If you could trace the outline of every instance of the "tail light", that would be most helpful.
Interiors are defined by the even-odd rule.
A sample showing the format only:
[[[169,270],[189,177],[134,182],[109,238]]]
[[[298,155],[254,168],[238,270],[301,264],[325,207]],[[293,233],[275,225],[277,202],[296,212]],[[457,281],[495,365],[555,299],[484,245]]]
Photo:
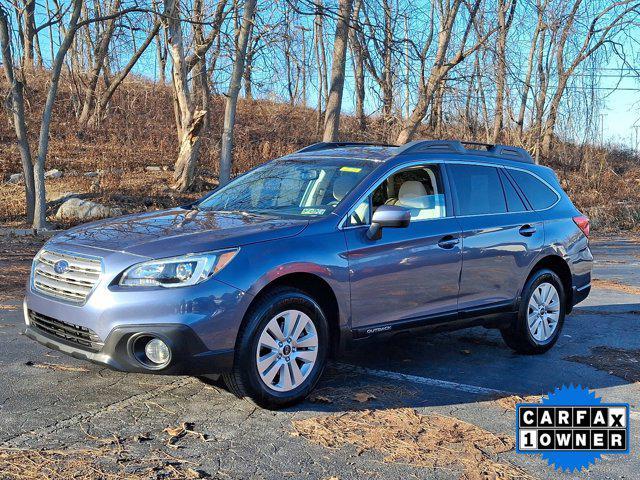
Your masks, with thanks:
[[[587,237],[589,237],[590,231],[590,222],[589,218],[583,215],[579,216],[573,217],[573,221],[584,234]]]

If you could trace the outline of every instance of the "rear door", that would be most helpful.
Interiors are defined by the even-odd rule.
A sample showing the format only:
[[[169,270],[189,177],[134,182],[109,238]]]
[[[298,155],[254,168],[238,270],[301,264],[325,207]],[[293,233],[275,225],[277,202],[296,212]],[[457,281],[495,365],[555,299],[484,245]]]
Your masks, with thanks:
[[[352,326],[356,334],[387,330],[406,324],[456,319],[457,313],[458,284],[461,265],[460,230],[458,222],[453,213],[441,165],[426,164],[404,168],[388,177],[365,200],[355,207],[344,228],[347,243],[350,273]],[[408,228],[384,228],[380,240],[371,240],[366,235],[370,222],[371,211],[383,204],[400,205],[410,209],[412,218]]]
[[[452,163],[447,166],[454,192],[454,207],[462,229],[462,266],[458,306],[460,317],[481,314],[485,311],[512,310],[530,265],[534,262],[543,245],[544,237],[543,224],[538,214],[530,210],[501,167],[492,165],[461,163]]]

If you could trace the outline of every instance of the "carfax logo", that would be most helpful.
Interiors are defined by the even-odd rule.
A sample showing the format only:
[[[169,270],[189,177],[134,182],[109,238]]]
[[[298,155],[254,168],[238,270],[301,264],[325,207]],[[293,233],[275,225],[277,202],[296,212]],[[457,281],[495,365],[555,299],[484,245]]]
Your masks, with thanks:
[[[542,400],[542,404],[516,404],[516,449],[518,453],[531,454],[539,454],[558,469],[572,471],[587,468],[604,454],[629,454],[629,404],[605,404],[588,389],[572,386],[559,388]]]

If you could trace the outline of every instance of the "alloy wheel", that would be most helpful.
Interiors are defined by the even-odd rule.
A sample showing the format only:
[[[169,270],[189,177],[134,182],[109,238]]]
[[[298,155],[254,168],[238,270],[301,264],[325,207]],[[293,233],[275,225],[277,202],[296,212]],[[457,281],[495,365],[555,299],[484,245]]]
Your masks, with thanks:
[[[557,327],[560,316],[560,297],[556,287],[552,284],[547,282],[543,282],[535,288],[529,300],[527,313],[528,325],[531,334],[534,339],[539,342],[545,342],[552,337]]]
[[[267,323],[260,335],[256,353],[256,365],[260,378],[267,387],[278,392],[287,392],[293,390],[301,385],[313,370],[316,362],[318,350],[318,336],[315,325],[309,316],[300,310],[288,310],[277,314]]]

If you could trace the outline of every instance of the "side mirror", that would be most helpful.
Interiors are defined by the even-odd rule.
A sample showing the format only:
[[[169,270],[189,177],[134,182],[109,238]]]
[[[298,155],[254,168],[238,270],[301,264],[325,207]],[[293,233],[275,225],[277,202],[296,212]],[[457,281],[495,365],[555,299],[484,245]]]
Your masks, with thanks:
[[[409,226],[411,218],[410,211],[406,208],[400,206],[388,205],[382,205],[377,208],[373,215],[370,228],[367,232],[367,237],[371,240],[377,240],[381,238],[382,234],[382,228],[405,228]]]

